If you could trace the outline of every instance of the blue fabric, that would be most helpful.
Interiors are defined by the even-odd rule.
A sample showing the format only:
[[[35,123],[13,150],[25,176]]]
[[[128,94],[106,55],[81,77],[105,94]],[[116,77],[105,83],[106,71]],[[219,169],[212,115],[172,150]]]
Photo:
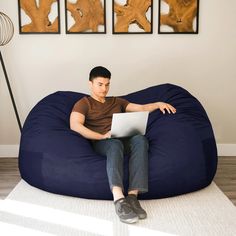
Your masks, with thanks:
[[[122,96],[131,102],[143,104],[158,101],[162,101],[172,104],[177,110],[176,114],[162,114],[159,109],[151,113],[149,117],[146,136],[149,141],[149,192],[140,195],[140,199],[153,199],[173,196],[198,190],[210,184],[215,174],[217,166],[217,150],[213,130],[205,110],[197,99],[184,89],[178,86],[170,84],[163,84]],[[95,199],[112,199],[106,172],[106,158],[95,153],[90,142],[69,128],[69,119],[71,110],[76,101],[86,95],[74,92],[57,92],[42,99],[30,112],[25,122],[22,133],[19,156],[19,167],[22,178],[30,184],[43,190],[59,194]],[[124,187],[127,192],[128,186],[128,155],[124,164]]]
[[[99,154],[107,157],[106,167],[107,169],[107,174],[111,191],[114,186],[120,186],[124,191],[123,182],[123,173],[124,153],[129,154],[129,182],[128,191],[133,190],[138,190],[143,193],[148,191],[148,145],[149,147],[148,141],[146,137],[142,135],[133,135],[135,136],[124,138],[119,139],[117,138],[113,138],[94,141],[92,143],[93,148],[95,152]]]

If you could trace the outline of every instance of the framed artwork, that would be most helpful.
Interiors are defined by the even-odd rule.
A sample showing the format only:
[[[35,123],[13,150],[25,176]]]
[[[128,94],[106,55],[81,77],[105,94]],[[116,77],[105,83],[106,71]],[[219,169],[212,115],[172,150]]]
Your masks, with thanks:
[[[158,33],[161,34],[198,34],[199,9],[199,0],[159,0],[159,16]]]
[[[32,33],[41,34],[59,34],[60,32],[60,5],[59,0],[18,0],[18,6],[19,26],[19,30],[20,34],[34,34]]]
[[[106,13],[105,15],[106,4],[105,0],[65,0],[65,6],[66,28],[66,32],[67,34],[90,33],[100,33],[105,34],[106,32]]]
[[[112,0],[113,2],[113,13],[112,11],[113,17],[112,16],[113,21],[113,34],[151,34],[153,31],[153,0]]]

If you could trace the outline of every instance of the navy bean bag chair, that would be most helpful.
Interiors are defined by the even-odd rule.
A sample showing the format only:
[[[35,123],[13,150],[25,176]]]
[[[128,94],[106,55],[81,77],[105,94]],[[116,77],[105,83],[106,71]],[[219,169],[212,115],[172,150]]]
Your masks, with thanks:
[[[164,84],[149,88],[124,96],[128,101],[142,104],[160,101],[172,104],[177,110],[177,114],[164,114],[159,110],[152,112],[149,117],[146,135],[149,141],[149,192],[140,195],[140,199],[155,199],[174,196],[198,190],[203,188],[210,184],[215,174],[217,166],[217,153],[215,140],[211,124],[204,109],[197,99],[184,89],[178,86],[170,84]],[[22,132],[19,155],[19,167],[22,178],[31,185],[46,191],[59,194],[92,199],[113,199],[110,191],[106,171],[106,157],[97,154],[92,150],[91,142],[69,128],[69,119],[71,110],[76,101],[86,95],[74,92],[56,92],[42,99],[30,112],[25,122]],[[124,164],[124,184],[126,192],[128,187],[128,155]]]

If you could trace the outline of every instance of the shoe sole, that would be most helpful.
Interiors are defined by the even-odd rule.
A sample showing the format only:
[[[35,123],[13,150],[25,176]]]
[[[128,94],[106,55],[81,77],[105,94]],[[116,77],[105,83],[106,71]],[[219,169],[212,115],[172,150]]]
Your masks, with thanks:
[[[147,218],[147,215],[143,215],[138,217],[140,218],[138,219],[142,220]]]
[[[135,223],[139,220],[139,217],[134,217],[136,218],[128,219],[124,220],[126,219],[120,219],[121,222],[130,224]]]

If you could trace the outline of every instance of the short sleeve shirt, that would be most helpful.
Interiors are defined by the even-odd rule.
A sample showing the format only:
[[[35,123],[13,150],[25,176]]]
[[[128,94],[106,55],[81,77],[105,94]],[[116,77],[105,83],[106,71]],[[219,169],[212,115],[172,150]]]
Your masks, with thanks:
[[[99,133],[104,134],[110,130],[111,128],[112,117],[113,113],[120,113],[125,112],[126,108],[129,103],[128,101],[122,98],[112,97],[107,97],[104,103],[100,102],[89,96],[89,97],[86,96],[76,102],[72,110],[74,112],[78,112],[84,115],[85,117],[85,127],[86,127],[94,131]]]

